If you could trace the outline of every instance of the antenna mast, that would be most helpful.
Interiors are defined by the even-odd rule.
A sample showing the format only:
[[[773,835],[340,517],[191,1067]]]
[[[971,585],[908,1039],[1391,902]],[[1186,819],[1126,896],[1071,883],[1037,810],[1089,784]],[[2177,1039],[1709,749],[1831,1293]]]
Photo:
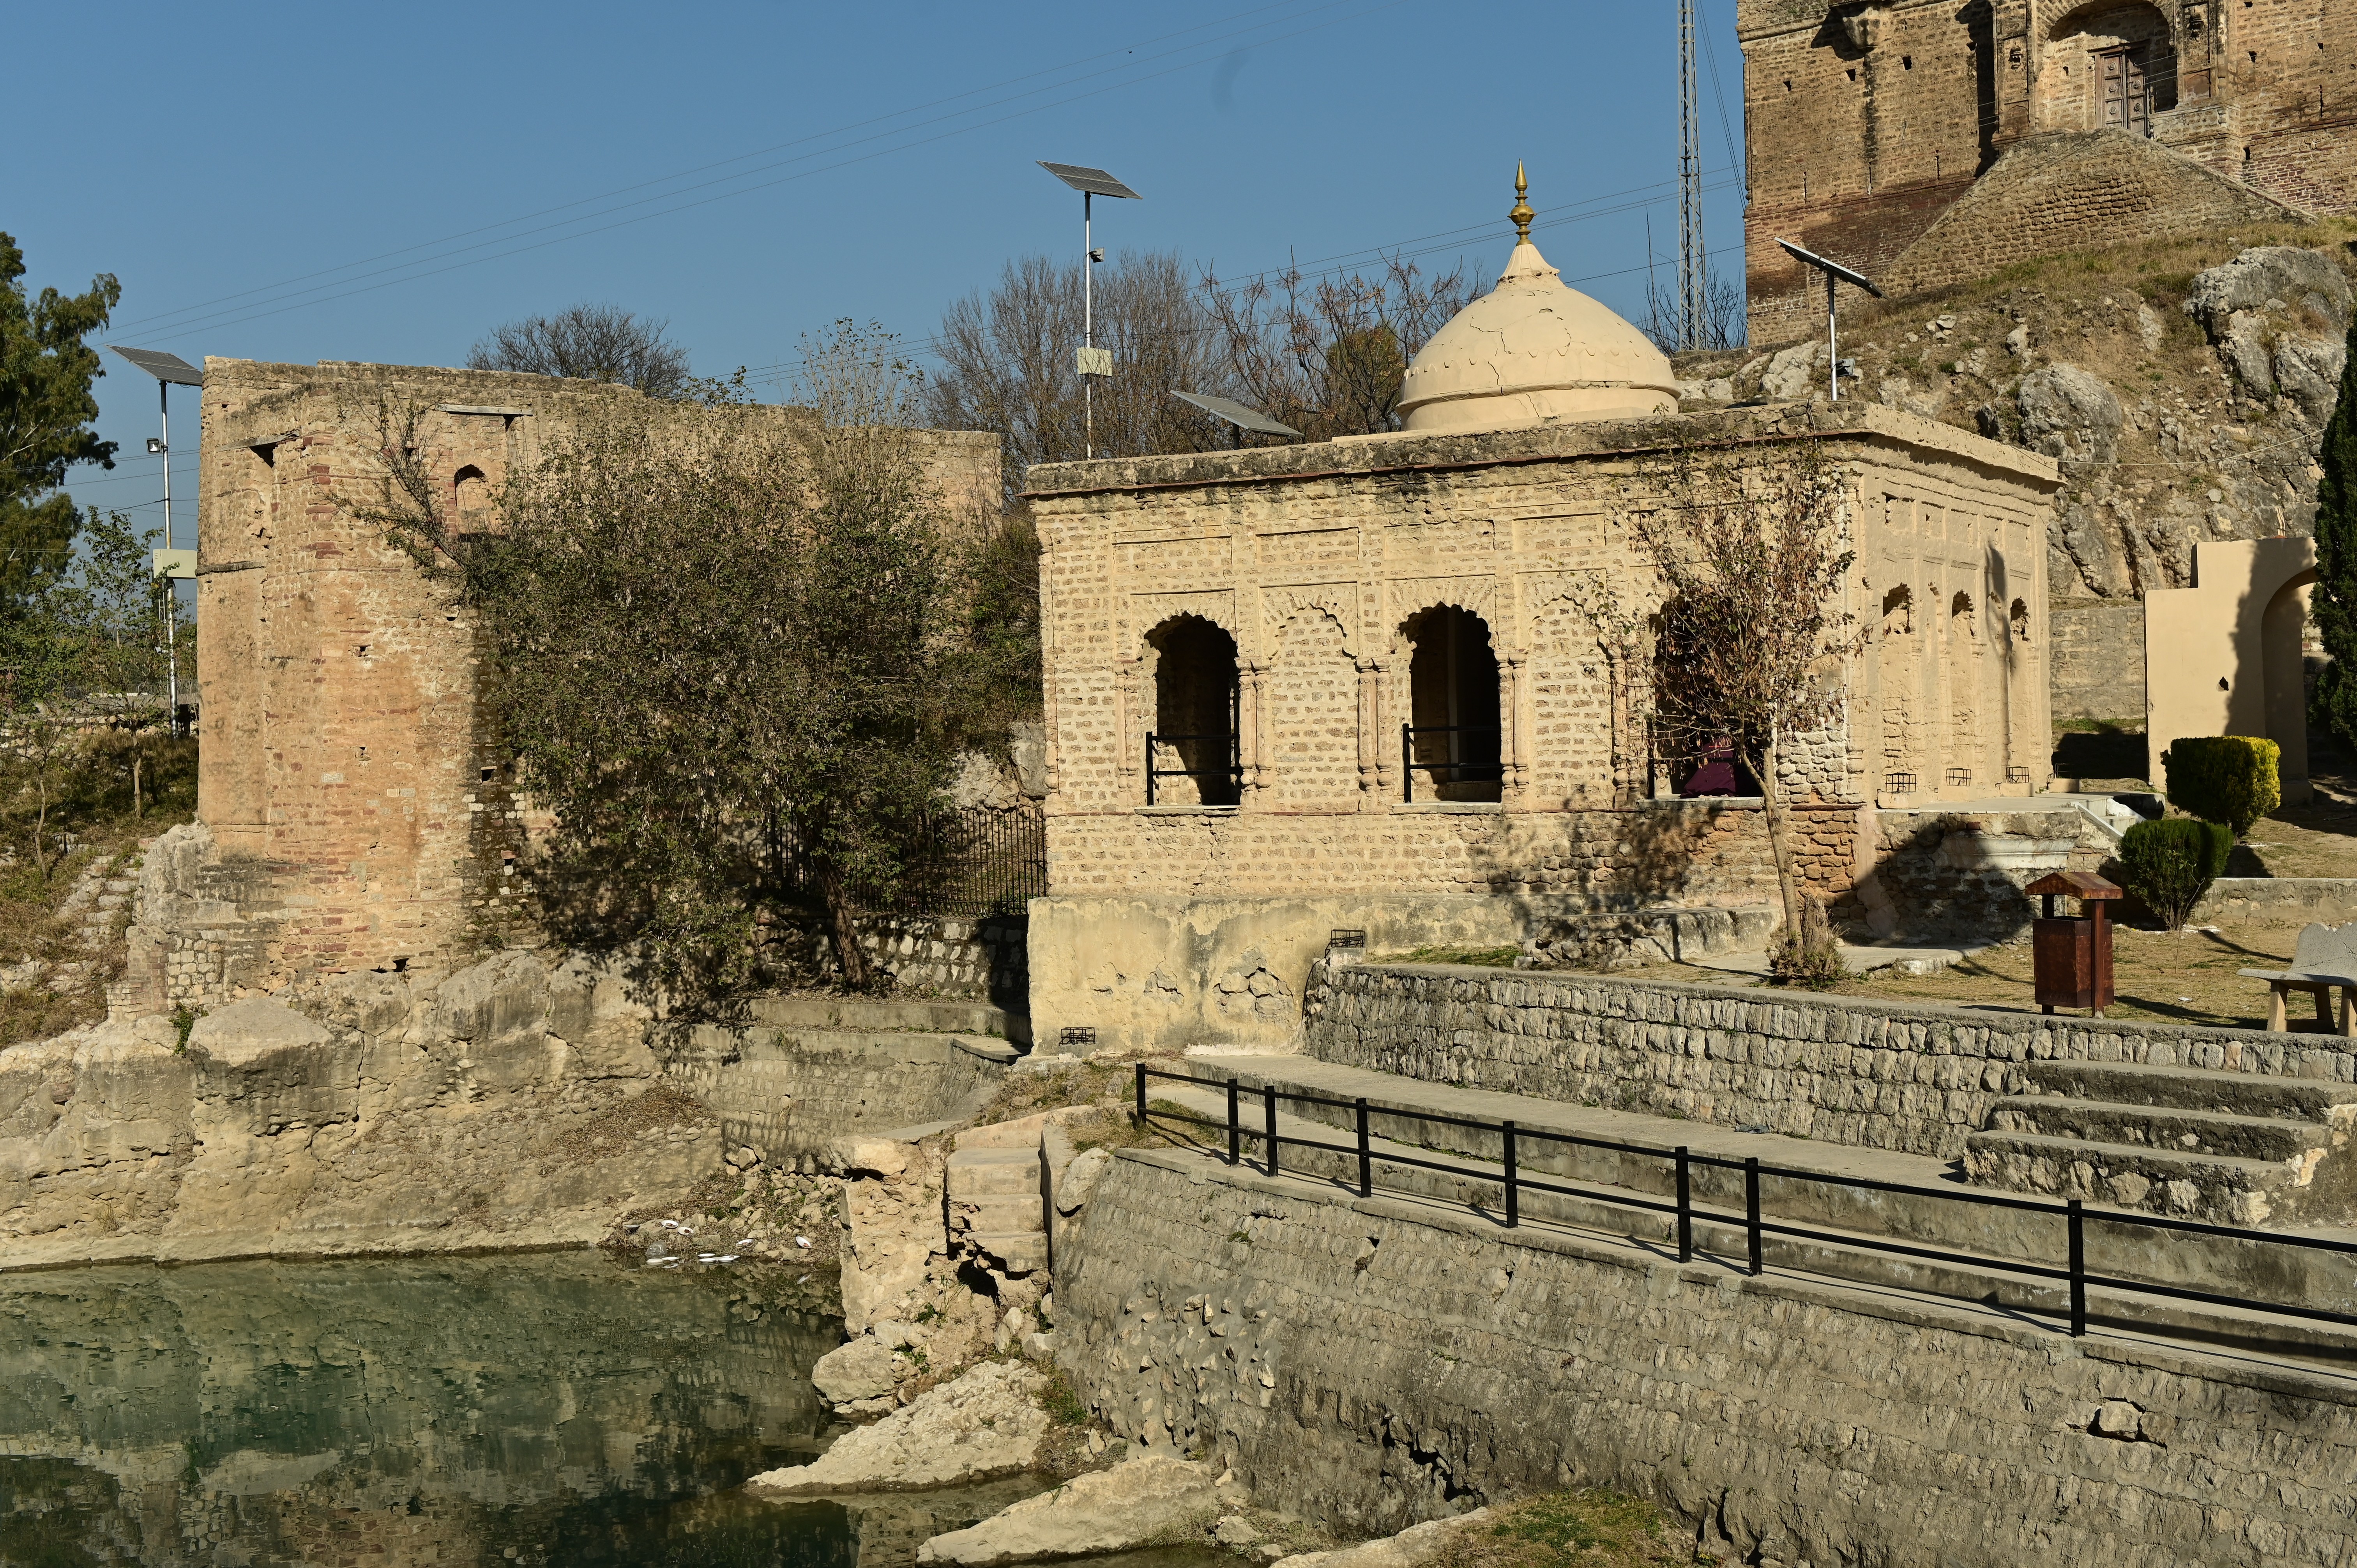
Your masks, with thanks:
[[[1695,0],[1678,0],[1681,135],[1679,163],[1680,221],[1679,287],[1679,347],[1688,349],[1702,347],[1706,306],[1706,265],[1704,240],[1698,104],[1695,70]]]

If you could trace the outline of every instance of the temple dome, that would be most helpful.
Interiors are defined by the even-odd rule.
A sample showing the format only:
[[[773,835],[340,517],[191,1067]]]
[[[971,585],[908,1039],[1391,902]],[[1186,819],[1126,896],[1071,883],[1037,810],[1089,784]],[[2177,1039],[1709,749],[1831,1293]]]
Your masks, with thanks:
[[[1415,434],[1475,433],[1550,422],[1572,423],[1641,416],[1676,411],[1678,391],[1670,360],[1634,326],[1594,299],[1566,286],[1527,237],[1531,209],[1517,199],[1518,242],[1497,286],[1462,309],[1426,341],[1405,371],[1400,402],[1405,431]],[[1525,188],[1518,168],[1518,197]]]

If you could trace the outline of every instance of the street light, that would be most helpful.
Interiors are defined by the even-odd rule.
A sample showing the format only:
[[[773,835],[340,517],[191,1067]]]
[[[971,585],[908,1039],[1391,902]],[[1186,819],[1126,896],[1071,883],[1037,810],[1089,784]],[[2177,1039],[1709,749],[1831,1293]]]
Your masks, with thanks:
[[[1835,295],[1837,283],[1847,283],[1863,289],[1878,298],[1884,297],[1882,291],[1862,274],[1780,238],[1776,242],[1789,253],[1804,264],[1823,272],[1825,277],[1828,317],[1828,342],[1831,401],[1838,402],[1841,364],[1838,357],[1835,320]]]
[[[146,442],[147,451],[163,458],[164,549],[153,553],[152,573],[170,580],[194,577],[197,552],[173,548],[171,473],[168,437],[168,392],[171,385],[202,386],[202,371],[176,355],[162,351],[109,346],[113,352],[158,381],[162,435]],[[167,619],[167,696],[170,733],[180,734],[180,705],[177,697],[177,609]]]
[[[1092,198],[1100,194],[1114,198],[1141,199],[1139,194],[1103,169],[1040,161],[1039,165],[1071,188],[1082,192],[1084,231],[1084,343],[1078,355],[1078,370],[1084,386],[1084,456],[1092,458],[1092,378],[1113,374],[1111,351],[1095,349],[1092,339],[1092,267],[1103,260],[1103,252],[1092,246]]]

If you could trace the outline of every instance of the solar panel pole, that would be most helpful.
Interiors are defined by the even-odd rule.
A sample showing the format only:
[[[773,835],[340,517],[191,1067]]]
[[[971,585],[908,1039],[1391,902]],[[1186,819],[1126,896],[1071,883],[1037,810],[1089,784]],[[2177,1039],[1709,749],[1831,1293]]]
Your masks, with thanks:
[[[1092,244],[1092,192],[1083,190],[1084,216],[1084,348],[1092,349],[1092,279],[1095,258]],[[1082,378],[1084,392],[1084,458],[1092,459],[1092,375],[1084,374]]]
[[[165,580],[169,599],[167,618],[167,734],[178,737],[179,714],[177,674],[177,580],[167,575]],[[158,377],[159,406],[161,416],[165,549],[173,549],[172,499],[168,420],[168,393],[170,382]]]

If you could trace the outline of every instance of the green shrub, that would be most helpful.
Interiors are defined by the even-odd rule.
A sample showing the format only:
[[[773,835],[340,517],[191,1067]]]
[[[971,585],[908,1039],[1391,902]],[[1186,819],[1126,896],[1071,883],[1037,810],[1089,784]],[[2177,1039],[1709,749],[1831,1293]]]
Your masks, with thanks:
[[[2136,823],[2124,834],[2119,857],[2124,886],[2171,930],[2181,928],[2223,867],[2233,845],[2233,832],[2223,824],[2187,817]]]
[[[2279,746],[2275,741],[2255,736],[2179,737],[2163,755],[2169,803],[2205,821],[2228,824],[2237,838],[2280,804]]]

